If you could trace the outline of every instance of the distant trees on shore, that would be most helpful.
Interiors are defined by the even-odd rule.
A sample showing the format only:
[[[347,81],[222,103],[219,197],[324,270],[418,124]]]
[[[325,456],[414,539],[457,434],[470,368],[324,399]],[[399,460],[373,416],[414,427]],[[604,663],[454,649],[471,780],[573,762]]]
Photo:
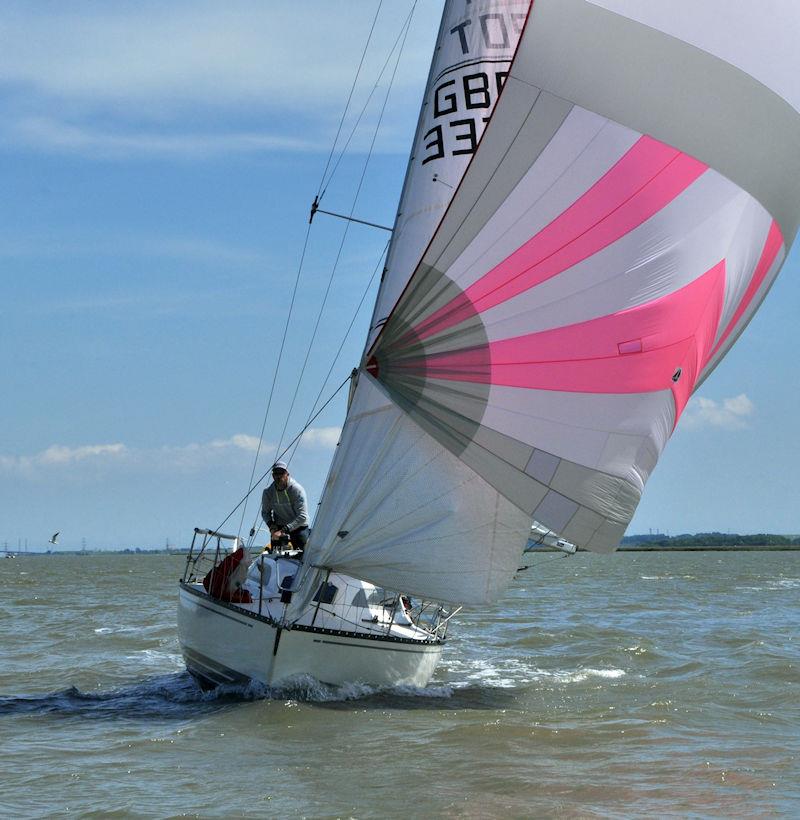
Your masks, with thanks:
[[[622,538],[621,545],[639,545],[673,547],[713,546],[787,546],[800,544],[800,536],[793,537],[789,536],[763,533],[744,535],[733,533],[709,532],[711,533],[682,534],[669,536],[662,533],[629,535]]]

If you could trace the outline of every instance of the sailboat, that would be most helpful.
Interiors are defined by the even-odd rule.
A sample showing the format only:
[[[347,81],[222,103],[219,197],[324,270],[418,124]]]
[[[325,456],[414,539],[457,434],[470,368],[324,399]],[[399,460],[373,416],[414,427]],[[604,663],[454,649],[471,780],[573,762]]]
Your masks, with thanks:
[[[655,465],[693,392],[720,362],[766,296],[794,239],[800,213],[800,103],[797,48],[790,35],[800,23],[800,10],[793,0],[731,6],[724,0],[677,0],[666,5],[630,0],[446,0],[382,280],[361,360],[352,377],[347,415],[306,550],[246,557],[238,536],[197,529],[180,590],[178,625],[187,669],[206,685],[253,680],[275,685],[306,673],[327,683],[427,684],[441,655],[450,619],[460,605],[494,602],[512,580],[534,522],[568,546],[609,553],[619,544]]]
[[[525,551],[528,552],[544,547],[571,555],[577,553],[577,545],[573,544],[558,536],[558,534],[534,520],[531,529],[528,544]]]

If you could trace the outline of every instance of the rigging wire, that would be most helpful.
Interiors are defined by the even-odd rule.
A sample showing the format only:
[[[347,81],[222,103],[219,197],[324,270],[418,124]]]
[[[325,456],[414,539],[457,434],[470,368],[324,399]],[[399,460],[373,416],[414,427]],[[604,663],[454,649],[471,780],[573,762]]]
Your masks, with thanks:
[[[302,431],[306,431],[311,423],[311,416],[315,413],[318,403],[341,353],[345,343],[355,323],[361,308],[368,294],[388,248],[390,242],[387,242],[369,280],[355,309],[349,325],[345,333],[315,400],[311,412]],[[302,439],[302,435],[295,438],[293,445],[289,445],[284,452],[289,454],[285,459],[288,466],[293,458]],[[255,528],[261,511],[257,510],[250,529],[251,533]]]
[[[355,206],[371,156],[377,134],[406,40],[417,1],[415,0],[371,91],[326,181],[326,176],[332,160],[368,50],[384,0],[379,1],[341,119],[320,181],[318,197],[322,197],[336,172],[346,151],[399,42],[401,43],[391,80],[384,101],[350,214],[352,216]],[[240,536],[246,514],[247,500],[254,487],[263,480],[264,475],[254,485],[253,481],[262,448],[266,426],[273,400],[279,371],[282,363],[286,338],[294,309],[299,282],[304,265],[310,234],[310,223],[307,228],[283,333],[277,360],[259,435],[258,445],[251,470],[248,489],[243,501],[243,506],[237,535]],[[345,229],[314,332],[315,337],[328,295],[332,279],[338,263],[347,233]],[[284,425],[276,452],[280,449],[302,377],[302,372]],[[330,377],[330,370],[314,403],[316,405]],[[314,339],[312,338],[303,368],[307,362]],[[366,291],[359,305],[357,312],[366,296]]]
[[[416,5],[415,1],[397,36],[357,118],[328,178],[320,187],[321,191],[318,192],[318,200],[322,199],[340,164],[376,90],[385,72],[400,41],[404,38],[413,16]]]
[[[287,446],[285,450],[277,455],[277,459],[280,459],[288,450],[305,432],[307,428],[323,411],[331,402],[344,386],[350,382],[351,376],[349,375],[336,389],[326,401],[316,414],[307,423]],[[215,529],[216,532],[220,532],[225,523],[230,519],[239,507],[246,504],[248,498],[255,488],[264,480],[271,470],[271,465],[258,479],[254,484],[251,481],[251,485],[246,493],[220,524]]]
[[[286,338],[294,306],[300,278],[309,241],[311,227],[310,223],[306,229],[306,233],[290,302],[289,309],[283,331],[277,360],[268,396],[267,404],[260,431],[258,444],[251,471],[248,491],[245,497],[245,503],[242,510],[237,536],[241,534],[247,504],[246,500],[253,488],[253,481],[262,446],[265,429],[274,394],[278,374],[282,360]]]
[[[356,320],[384,258],[389,246],[389,241],[383,249],[376,265],[358,304],[355,309],[349,325],[344,334],[341,342],[334,356],[328,371],[311,409],[310,414],[314,413],[325,388],[342,351],[346,341],[356,321]],[[289,465],[301,441],[298,439],[286,460]]]
[[[377,85],[376,83],[358,117],[329,177],[326,183],[325,178],[336,148],[367,53],[384,0],[379,1],[350,91],[339,124],[318,189],[320,199],[333,177],[359,123]],[[308,245],[311,230],[310,223],[307,228],[291,298],[289,310],[281,339],[281,343],[259,435],[258,443],[249,480],[248,496],[251,489],[262,447],[265,430],[274,395],[277,378],[282,361],[286,338],[292,315],[301,274]],[[239,524],[237,535],[240,536],[246,512],[247,503],[245,502]],[[397,43],[397,39],[379,75],[380,80]],[[404,25],[408,26],[408,19]]]
[[[289,407],[283,429],[279,439],[278,450],[281,447],[285,433],[299,390],[302,380],[319,327],[324,310],[349,231],[349,221],[345,226],[334,263],[306,353]],[[372,155],[377,137],[404,48],[410,26],[411,15],[408,16],[406,24],[391,76],[375,127],[369,149],[359,180],[350,210],[349,217],[353,215]],[[412,13],[417,4],[415,0],[412,9]]]
[[[382,6],[383,0],[379,0],[378,6],[356,71],[350,90],[339,124],[317,191],[317,196],[321,198],[327,185],[325,178],[336,148],[337,143],[342,130],[357,83],[375,27]],[[350,137],[342,151],[346,150]]]

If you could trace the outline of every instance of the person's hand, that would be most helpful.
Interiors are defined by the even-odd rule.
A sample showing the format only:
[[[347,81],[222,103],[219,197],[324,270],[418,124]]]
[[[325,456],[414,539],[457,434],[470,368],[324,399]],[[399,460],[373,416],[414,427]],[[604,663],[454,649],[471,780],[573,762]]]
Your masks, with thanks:
[[[284,532],[280,529],[275,529],[277,530],[273,530],[271,534],[272,538],[278,538],[282,536]]]

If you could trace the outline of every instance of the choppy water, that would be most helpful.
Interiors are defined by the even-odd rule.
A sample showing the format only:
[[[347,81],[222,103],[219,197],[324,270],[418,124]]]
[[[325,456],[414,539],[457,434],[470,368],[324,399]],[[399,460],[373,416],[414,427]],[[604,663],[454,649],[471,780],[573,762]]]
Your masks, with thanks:
[[[176,556],[51,556],[0,560],[0,817],[72,814],[81,816],[462,817],[800,816],[800,553],[661,553],[594,556],[537,555],[499,606],[461,615],[433,683],[425,690],[378,691],[356,686],[334,689],[307,680],[284,692],[254,688],[203,695],[182,668],[175,632],[176,583],[183,562]]]

